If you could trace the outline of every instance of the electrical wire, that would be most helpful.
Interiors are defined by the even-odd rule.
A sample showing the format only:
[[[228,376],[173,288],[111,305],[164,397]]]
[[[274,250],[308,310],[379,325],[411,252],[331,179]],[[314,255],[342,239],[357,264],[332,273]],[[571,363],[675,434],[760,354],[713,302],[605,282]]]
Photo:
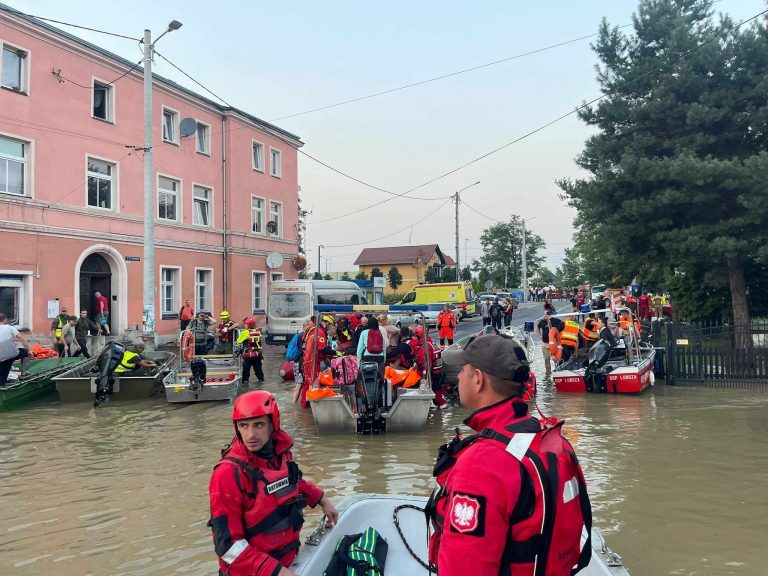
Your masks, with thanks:
[[[0,11],[3,11],[14,14],[43,21],[51,22],[62,25],[94,32],[130,40],[138,41],[140,39],[129,36],[110,32],[102,30],[65,22],[45,17],[28,14],[6,6],[0,7]]]
[[[483,217],[487,219],[497,223],[503,222],[499,220],[488,216],[477,210],[468,204],[463,200],[460,200],[461,204],[465,206],[474,212]]]
[[[117,146],[124,148],[131,147],[123,142],[101,138],[68,130],[51,127],[18,118],[5,116],[0,113],[0,123],[12,125],[20,127],[31,128],[57,135],[71,136]]]
[[[234,108],[231,104],[208,88],[204,85],[196,80],[190,75],[185,72],[180,68],[172,62],[165,57],[155,49],[154,53],[191,81],[204,90],[229,107]]]
[[[60,82],[66,81],[66,82],[85,89],[93,89],[93,86],[86,86],[78,83],[62,75],[60,70],[56,71],[52,71],[51,74]],[[113,85],[117,82],[125,77],[130,73],[136,69],[144,61],[141,59],[120,76],[112,81],[105,83],[105,85]]]

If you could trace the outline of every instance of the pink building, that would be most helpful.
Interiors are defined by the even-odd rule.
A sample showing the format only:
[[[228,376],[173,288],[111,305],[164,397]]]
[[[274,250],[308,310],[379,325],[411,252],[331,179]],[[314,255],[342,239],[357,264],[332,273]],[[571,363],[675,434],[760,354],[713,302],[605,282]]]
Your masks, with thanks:
[[[142,323],[143,291],[143,158],[140,149],[143,142],[143,71],[133,63],[41,22],[11,13],[0,4],[0,281],[0,310],[36,335],[50,333],[49,303],[66,307],[72,315],[82,308],[95,312],[94,292],[99,291],[110,301],[110,324],[114,334]],[[155,76],[153,99],[156,200],[155,225],[155,305],[158,333],[167,337],[178,331],[178,311],[186,298],[197,309],[217,313],[226,306],[236,321],[265,306],[271,280],[296,277],[290,261],[297,252],[298,204],[297,150],[302,144],[298,137],[240,110],[222,106],[171,81]],[[189,117],[196,121],[196,134],[182,138],[179,123]],[[283,265],[269,268],[266,259],[272,251],[283,255]]]

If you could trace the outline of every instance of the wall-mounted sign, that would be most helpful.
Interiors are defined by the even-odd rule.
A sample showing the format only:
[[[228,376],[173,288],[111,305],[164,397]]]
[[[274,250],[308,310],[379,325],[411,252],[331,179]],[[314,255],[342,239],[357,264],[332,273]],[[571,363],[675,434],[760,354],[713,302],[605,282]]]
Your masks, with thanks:
[[[373,286],[378,288],[382,288],[386,286],[386,278],[382,276],[383,277],[374,277],[373,280]]]
[[[676,342],[677,345],[681,346],[685,346],[689,345],[689,340],[687,339],[677,339]]]
[[[126,256],[125,259],[126,262],[138,262],[142,259],[140,257],[136,256]]]

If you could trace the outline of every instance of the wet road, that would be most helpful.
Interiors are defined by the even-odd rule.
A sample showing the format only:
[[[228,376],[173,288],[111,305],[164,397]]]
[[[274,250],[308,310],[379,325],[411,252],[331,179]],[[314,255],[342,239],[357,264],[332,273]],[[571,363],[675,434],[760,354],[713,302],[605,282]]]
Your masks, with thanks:
[[[95,410],[87,404],[40,403],[25,410],[0,414],[0,575],[157,575],[182,574],[211,576],[217,572],[207,523],[207,482],[221,447],[231,439],[230,407],[225,404],[171,405],[158,400],[108,404]],[[698,390],[658,386],[641,397],[556,395],[545,382],[538,401],[543,412],[563,416],[585,469],[598,525],[634,575],[758,576],[766,573],[764,543],[768,528],[768,450],[764,447],[768,426],[768,394],[737,390]],[[424,434],[375,437],[317,436],[310,413],[288,404],[292,384],[278,381],[276,358],[267,364],[267,389],[276,393],[282,408],[285,428],[296,438],[296,455],[307,477],[319,483],[334,500],[368,491],[426,495],[432,489],[431,468],[436,449],[467,414],[458,406],[431,414]],[[314,526],[319,516],[311,511],[307,526]]]

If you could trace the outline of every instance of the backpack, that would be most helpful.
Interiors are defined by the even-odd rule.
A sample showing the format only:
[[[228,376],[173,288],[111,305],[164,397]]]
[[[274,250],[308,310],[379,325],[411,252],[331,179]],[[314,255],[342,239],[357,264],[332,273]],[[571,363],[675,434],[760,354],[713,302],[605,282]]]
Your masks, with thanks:
[[[359,369],[356,357],[352,356],[343,356],[339,357],[335,357],[331,359],[331,367],[334,383],[337,386],[353,384],[357,380],[359,373]]]
[[[366,340],[365,350],[368,354],[379,355],[383,353],[383,337],[380,330],[376,329],[377,330],[368,330],[367,341]]]
[[[369,527],[365,532],[361,533],[343,536],[338,542],[334,553],[322,576],[380,576],[384,574],[388,545],[385,539],[373,528]]]
[[[490,315],[495,318],[499,316],[499,308],[501,308],[497,305],[495,304],[491,306],[490,311]]]
[[[287,348],[285,356],[286,359],[292,361],[296,361],[301,358],[302,350],[302,333],[297,333],[291,340]]]

